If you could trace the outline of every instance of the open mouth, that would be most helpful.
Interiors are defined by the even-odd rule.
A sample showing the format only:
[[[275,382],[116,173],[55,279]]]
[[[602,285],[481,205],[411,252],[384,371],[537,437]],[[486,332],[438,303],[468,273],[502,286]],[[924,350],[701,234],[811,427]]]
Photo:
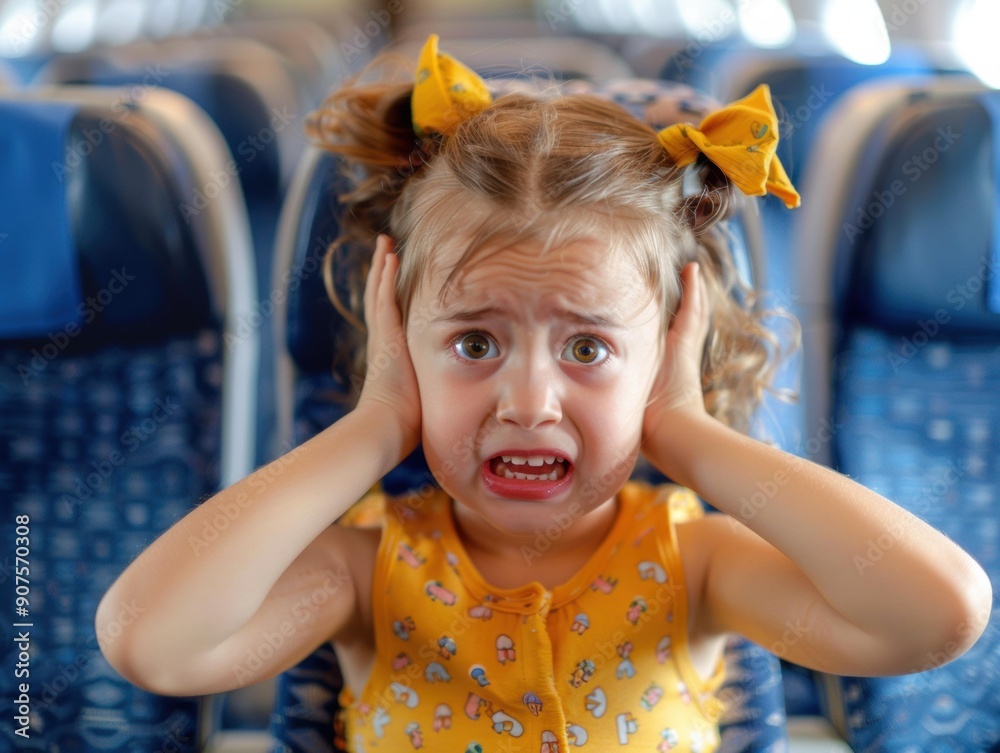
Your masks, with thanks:
[[[501,455],[490,460],[490,470],[496,475],[502,478],[535,481],[557,481],[565,476],[569,465],[568,461],[552,455],[524,456],[507,455]]]
[[[573,472],[573,464],[566,458],[554,454],[550,451],[539,450],[529,453],[519,454],[515,452],[498,454],[482,464],[482,481],[491,492],[503,497],[517,499],[547,499],[560,494],[567,489],[571,483]]]

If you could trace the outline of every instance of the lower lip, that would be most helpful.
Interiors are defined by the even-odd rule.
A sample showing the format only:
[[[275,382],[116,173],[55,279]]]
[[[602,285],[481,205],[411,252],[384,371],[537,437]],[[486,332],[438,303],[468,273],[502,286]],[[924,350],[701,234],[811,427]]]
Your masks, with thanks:
[[[530,500],[543,500],[552,498],[567,489],[572,479],[573,467],[569,466],[562,478],[553,481],[547,480],[510,479],[499,476],[492,471],[489,460],[482,464],[482,479],[487,489],[496,495],[508,498]]]

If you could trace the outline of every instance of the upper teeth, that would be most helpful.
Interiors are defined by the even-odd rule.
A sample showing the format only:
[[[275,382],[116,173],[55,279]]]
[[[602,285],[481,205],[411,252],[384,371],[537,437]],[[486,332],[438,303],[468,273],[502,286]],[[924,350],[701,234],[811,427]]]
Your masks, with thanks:
[[[501,456],[504,463],[510,463],[514,465],[526,465],[537,467],[547,464],[553,464],[556,460],[555,456]]]

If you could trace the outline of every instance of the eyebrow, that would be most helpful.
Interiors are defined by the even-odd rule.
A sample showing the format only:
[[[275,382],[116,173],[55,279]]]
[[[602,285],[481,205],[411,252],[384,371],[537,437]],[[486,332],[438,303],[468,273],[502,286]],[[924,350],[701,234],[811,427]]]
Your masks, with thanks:
[[[432,319],[430,323],[436,324],[474,321],[486,318],[506,315],[501,308],[494,306],[486,306],[481,308],[462,310],[451,313],[446,313]],[[598,313],[590,314],[584,314],[566,309],[558,308],[555,312],[557,317],[573,323],[611,329],[625,329],[624,325],[620,322]]]

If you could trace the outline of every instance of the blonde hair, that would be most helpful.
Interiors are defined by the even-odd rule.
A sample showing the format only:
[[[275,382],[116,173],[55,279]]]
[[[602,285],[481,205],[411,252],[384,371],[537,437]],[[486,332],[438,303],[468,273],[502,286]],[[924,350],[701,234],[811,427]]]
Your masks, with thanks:
[[[508,93],[462,124],[450,138],[418,141],[413,134],[409,104],[412,84],[353,84],[332,93],[306,123],[312,141],[341,157],[352,190],[340,197],[343,208],[340,236],[331,244],[324,261],[324,279],[333,305],[354,325],[338,344],[336,369],[351,368],[356,390],[364,372],[363,287],[376,234],[385,233],[394,239],[401,263],[396,294],[405,318],[412,295],[433,264],[433,250],[446,240],[453,242],[458,226],[468,247],[452,275],[478,250],[528,241],[542,242],[546,249],[561,247],[576,240],[598,239],[634,264],[662,305],[664,325],[668,324],[681,298],[679,271],[690,261],[699,261],[713,314],[702,367],[706,407],[715,418],[745,432],[777,365],[777,339],[762,323],[767,312],[755,311],[755,294],[740,281],[717,221],[729,215],[742,198],[713,164],[703,160],[697,167],[703,190],[693,196],[683,197],[684,171],[673,164],[652,129],[612,102],[588,94],[560,95],[555,88],[538,94]]]

